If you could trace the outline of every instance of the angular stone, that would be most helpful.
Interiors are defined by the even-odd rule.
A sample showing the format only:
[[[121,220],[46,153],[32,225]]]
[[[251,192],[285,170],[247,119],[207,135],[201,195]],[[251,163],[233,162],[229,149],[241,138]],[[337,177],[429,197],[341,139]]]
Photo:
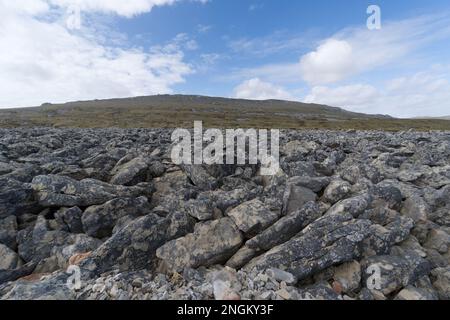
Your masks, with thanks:
[[[11,249],[16,250],[17,247],[16,238],[18,230],[17,218],[14,216],[10,216],[0,220],[0,244],[4,244],[5,245]]]
[[[115,198],[124,197],[134,197],[147,194],[151,194],[153,190],[146,187],[130,187],[116,186],[92,179],[86,179],[81,181],[77,181],[66,177],[53,175],[46,176],[38,176],[33,179],[32,186],[36,193],[40,205],[47,207],[75,207],[73,206],[84,207],[102,204]]]
[[[308,225],[317,219],[321,216],[321,211],[317,204],[313,202],[309,202],[301,209],[288,215],[283,217],[274,224],[255,237],[247,241],[246,245],[251,249],[266,251],[289,240],[293,237]]]
[[[161,218],[152,214],[138,218],[116,233],[99,247],[91,253],[91,255],[80,263],[80,267],[87,272],[89,277],[94,277],[111,270],[117,268],[123,271],[134,271],[155,266],[155,257],[156,249],[160,247],[168,241],[185,235],[193,229],[192,221],[182,213],[174,213],[165,218]]]
[[[424,289],[418,288],[411,286],[407,286],[406,288],[399,292],[395,298],[395,300],[417,301],[420,300],[436,300],[438,299],[437,295],[433,294],[428,291]]]
[[[280,213],[274,212],[267,209],[263,203],[259,199],[255,199],[244,203],[233,209],[229,212],[227,214],[234,222],[237,226],[246,236],[251,237],[259,233],[264,230],[280,218]]]
[[[353,215],[353,217],[358,218],[360,214],[361,214],[370,206],[371,199],[369,195],[365,194],[366,195],[361,195],[350,198],[340,201],[331,207],[327,212],[327,214],[337,214],[347,212]]]
[[[343,214],[341,215],[331,215],[323,217],[310,225],[294,238],[283,244],[272,249],[263,255],[252,260],[252,261],[244,267],[249,270],[256,268],[260,270],[267,269],[273,267],[283,269],[293,274],[300,280],[319,272],[331,266],[350,261],[357,257],[358,253],[357,247],[365,238],[368,234],[368,229],[370,222],[366,220],[354,220],[350,214]]]
[[[327,187],[324,192],[323,199],[327,202],[331,204],[334,204],[348,196],[348,195],[351,191],[351,186],[348,182],[338,179],[340,180],[335,180],[331,181],[329,185]]]
[[[93,237],[100,238],[111,236],[113,228],[118,220],[123,217],[128,216],[139,217],[147,214],[151,211],[147,197],[140,197],[138,198],[120,198],[111,200],[104,204],[96,206],[92,206],[86,209],[82,216],[82,223],[84,231],[89,235]]]
[[[304,187],[311,190],[316,193],[321,191],[328,186],[331,180],[329,177],[317,177],[303,176],[299,176],[297,177],[293,177],[288,180],[288,184],[296,185],[297,186]]]
[[[16,269],[17,266],[19,261],[19,258],[16,252],[15,252],[6,246],[2,244],[0,244],[0,258],[1,256],[0,263],[0,270],[11,270]]]
[[[83,233],[82,216],[83,213],[81,209],[77,207],[70,208],[62,208],[55,213],[55,218],[58,223],[61,227],[63,231],[67,231],[73,233]]]
[[[239,249],[242,244],[243,238],[241,233],[231,218],[221,218],[223,219],[202,223],[198,223],[195,227],[194,233],[189,234],[179,239],[168,242],[157,250],[157,257],[164,261],[168,265],[169,269],[176,271],[181,271],[185,268],[197,268],[201,266],[210,266],[216,264],[225,262]]]
[[[354,261],[345,263],[335,268],[335,272],[333,277],[335,281],[339,282],[342,287],[342,291],[345,293],[350,293],[358,289],[360,285],[361,281],[361,267],[358,261]]]
[[[411,197],[406,200],[403,205],[401,212],[404,215],[411,218],[416,222],[421,221],[425,221],[428,219],[428,215],[432,212],[431,211],[428,205],[423,198],[419,197],[415,196],[417,197]]]
[[[111,178],[110,183],[116,185],[134,185],[141,182],[149,181],[151,177],[150,178],[148,172],[151,159],[144,156],[139,157],[135,158],[128,162],[120,165],[113,169],[112,172],[113,177]]]
[[[304,187],[298,186],[292,184],[287,187],[284,197],[284,213],[289,214],[300,209],[307,203],[313,201],[317,200],[317,195],[311,190]]]
[[[433,270],[432,272],[433,286],[436,290],[441,300],[450,300],[450,267],[448,266],[445,268],[438,268]]]

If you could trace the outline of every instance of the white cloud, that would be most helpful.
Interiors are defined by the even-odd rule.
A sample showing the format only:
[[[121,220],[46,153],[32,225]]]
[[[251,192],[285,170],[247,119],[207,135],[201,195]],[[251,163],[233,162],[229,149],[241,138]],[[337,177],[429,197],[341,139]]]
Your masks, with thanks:
[[[430,70],[414,74],[408,77],[402,77],[389,80],[382,86],[379,89],[369,85],[359,84],[344,86],[332,87],[320,86],[312,88],[310,94],[306,96],[305,101],[311,103],[318,103],[341,107],[353,111],[374,114],[387,114],[398,117],[439,116],[450,115],[450,74],[433,68]]]
[[[67,29],[60,17],[50,16],[50,9],[42,0],[26,0],[30,5],[25,11],[14,4],[16,1],[0,0],[0,11],[4,13],[0,22],[0,96],[0,107],[30,106],[48,102],[63,102],[73,100],[134,96],[164,93],[171,93],[173,85],[183,82],[186,75],[192,72],[192,67],[185,62],[182,50],[178,47],[154,48],[148,52],[135,48],[125,49],[114,45],[112,40],[106,43],[88,28],[74,32]],[[111,1],[111,5],[117,4],[116,9],[120,11],[119,1]],[[135,4],[144,3],[149,1],[134,1]],[[150,1],[155,5],[163,1]],[[102,1],[96,1],[97,5],[101,5]]]
[[[313,85],[333,83],[364,72],[370,71],[378,67],[397,62],[420,47],[433,41],[450,37],[450,31],[448,27],[450,20],[450,14],[432,15],[384,24],[381,30],[372,31],[364,28],[349,28],[322,42],[316,50],[303,56],[300,61],[301,75],[305,81]]]
[[[331,83],[342,79],[346,75],[353,73],[356,66],[355,67],[354,55],[352,47],[347,41],[341,40],[329,39],[319,46],[316,51],[310,53],[302,57],[300,64],[300,71],[306,81],[310,83]]]
[[[110,0],[45,0],[52,5],[65,8],[75,5],[79,7],[82,11],[89,12],[97,12],[110,14],[111,13],[126,17],[130,17],[151,11],[156,6],[171,5],[182,0]],[[190,0],[198,2],[205,3],[209,0]]]
[[[322,86],[313,87],[310,94],[305,99],[305,103],[319,103],[333,106],[348,107],[357,107],[368,103],[378,97],[377,89],[369,85],[355,84],[357,85],[350,85],[333,88]]]
[[[335,83],[363,73],[370,72],[384,66],[392,65],[396,66],[400,63],[414,62],[414,56],[419,50],[436,41],[450,38],[450,13],[442,13],[393,22],[384,22],[381,30],[371,31],[364,27],[348,28],[329,37],[321,40],[315,48],[301,56],[298,61],[283,63],[273,63],[251,68],[242,68],[233,72],[230,76],[223,78],[234,79],[243,79],[251,77],[258,77],[274,83],[297,83],[303,80],[313,86]],[[276,33],[265,37],[250,39],[242,39],[230,42],[229,46],[235,53],[250,55],[264,56],[282,52],[302,50],[314,33],[305,33],[304,37],[292,36],[282,33]]]
[[[293,96],[283,88],[267,82],[264,82],[257,78],[253,78],[242,83],[234,89],[234,96],[241,99],[262,100],[272,99],[289,100],[294,100]]]

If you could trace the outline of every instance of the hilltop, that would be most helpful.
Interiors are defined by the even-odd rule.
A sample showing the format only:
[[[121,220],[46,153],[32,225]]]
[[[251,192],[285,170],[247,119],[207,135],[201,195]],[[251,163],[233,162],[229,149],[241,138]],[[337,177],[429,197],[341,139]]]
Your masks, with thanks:
[[[371,115],[347,111],[343,109],[330,106],[278,100],[266,100],[262,101],[183,95],[159,95],[153,96],[117,99],[70,102],[63,104],[44,104],[39,107],[0,110],[0,127],[8,128],[17,127],[50,127],[99,128],[117,127],[122,128],[161,128],[192,127],[194,120],[202,120],[206,127],[242,127],[308,129],[332,129],[403,130],[412,128],[419,130],[450,130],[450,123],[443,120],[424,119],[404,120],[397,119],[384,115]]]

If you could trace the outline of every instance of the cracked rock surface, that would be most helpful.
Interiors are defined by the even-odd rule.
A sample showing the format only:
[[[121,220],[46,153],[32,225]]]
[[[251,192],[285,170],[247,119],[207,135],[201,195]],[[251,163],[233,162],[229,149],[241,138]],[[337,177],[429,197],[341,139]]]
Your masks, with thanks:
[[[179,299],[348,300],[425,300],[450,299],[450,132],[415,132],[303,131],[283,130],[280,136],[280,169],[274,176],[260,176],[260,165],[174,165],[171,160],[171,129],[62,129],[36,128],[32,129],[0,129],[0,298],[18,300],[34,299],[125,300]]]

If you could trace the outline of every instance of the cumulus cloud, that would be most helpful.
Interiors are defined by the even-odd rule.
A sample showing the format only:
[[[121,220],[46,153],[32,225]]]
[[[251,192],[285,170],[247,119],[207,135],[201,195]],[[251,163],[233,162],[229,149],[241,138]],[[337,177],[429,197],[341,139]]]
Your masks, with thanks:
[[[184,77],[193,71],[191,66],[185,62],[182,49],[178,46],[160,48],[156,47],[146,52],[137,48],[124,48],[114,45],[113,41],[106,43],[98,38],[96,34],[88,28],[78,31],[69,31],[59,15],[54,17],[49,5],[53,5],[58,1],[25,0],[29,6],[18,6],[16,1],[0,0],[0,11],[4,14],[0,20],[0,94],[0,107],[9,107],[38,105],[44,102],[62,102],[73,100],[135,96],[172,92],[172,86],[184,81]],[[134,13],[151,8],[151,5],[164,4],[168,1],[111,1],[91,1],[93,8],[99,8],[104,4],[104,8],[109,8],[117,13],[127,14],[132,11],[121,10],[121,2],[125,8],[131,3],[131,7],[135,5]],[[60,1],[62,5],[68,1]]]
[[[332,88],[324,86],[313,87],[310,94],[305,98],[305,102],[310,103],[318,103],[349,108],[364,105],[370,102],[374,99],[378,97],[378,93],[377,89],[369,85],[358,84],[354,85],[350,85]]]
[[[278,99],[283,100],[294,100],[293,96],[283,88],[267,82],[263,81],[258,78],[253,78],[242,83],[234,89],[234,95],[236,98],[256,100]]]
[[[432,70],[417,73],[407,77],[394,78],[389,80],[379,88],[370,85],[362,84],[357,84],[333,87],[321,86],[313,87],[310,93],[305,98],[305,102],[324,104],[341,107],[353,111],[374,114],[388,114],[393,116],[406,118],[424,116],[442,116],[450,113],[450,74],[446,73],[442,73],[432,67]]]
[[[378,67],[397,62],[420,47],[433,41],[450,37],[450,30],[448,26],[450,19],[449,13],[439,15],[431,15],[395,22],[386,23],[381,30],[373,31],[363,28],[351,28],[344,30],[325,40],[313,51],[301,57],[300,63],[301,75],[305,81],[313,85],[328,84],[343,80],[351,76],[372,70]]]

